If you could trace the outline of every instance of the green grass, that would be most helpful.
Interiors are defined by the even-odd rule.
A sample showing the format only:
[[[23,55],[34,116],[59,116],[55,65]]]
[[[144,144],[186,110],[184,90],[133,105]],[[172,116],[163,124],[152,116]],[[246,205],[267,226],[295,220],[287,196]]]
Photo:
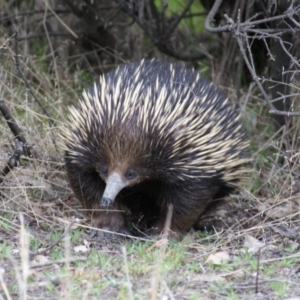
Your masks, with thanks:
[[[172,17],[177,16],[181,14],[185,8],[187,4],[187,1],[180,0],[170,1],[167,2],[159,0],[155,0],[156,7],[157,7],[160,12],[163,9],[167,10],[166,11],[166,16],[168,17]],[[184,19],[180,22],[180,26],[182,27],[186,27],[193,32],[195,32],[199,33],[204,31],[204,17],[194,16],[196,17],[192,17]],[[190,8],[187,13],[188,15],[193,14],[198,14],[204,12],[204,9],[200,3],[200,1],[194,1],[190,7]],[[162,8],[162,3],[167,4],[163,6]]]
[[[288,282],[284,282],[274,281],[269,283],[270,288],[273,290],[276,296],[281,298],[282,297],[287,297],[289,292],[290,292],[291,288],[291,286]]]
[[[13,248],[12,246],[8,245],[4,242],[5,243],[1,243],[0,246],[0,253],[1,257],[8,257],[8,255],[11,255]]]
[[[5,212],[0,218],[0,230],[5,231],[7,233],[9,233],[11,230],[11,218],[13,217],[13,213],[11,212]]]

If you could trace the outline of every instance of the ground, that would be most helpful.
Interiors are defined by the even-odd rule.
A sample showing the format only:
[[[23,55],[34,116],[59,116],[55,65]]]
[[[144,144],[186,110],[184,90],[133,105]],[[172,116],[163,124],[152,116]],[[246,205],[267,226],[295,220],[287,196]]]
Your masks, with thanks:
[[[36,158],[22,158],[20,166],[13,169],[4,179],[1,186],[0,253],[1,266],[0,271],[2,294],[8,299],[16,299],[26,295],[31,299],[204,299],[286,299],[290,297],[300,297],[299,279],[300,269],[299,234],[294,232],[299,228],[299,194],[297,183],[292,183],[292,171],[283,173],[280,169],[269,166],[263,161],[261,171],[253,170],[254,174],[249,174],[251,184],[239,194],[228,197],[224,205],[210,217],[206,215],[205,222],[216,224],[212,231],[192,232],[179,242],[158,237],[152,240],[133,238],[121,238],[110,240],[98,237],[90,238],[89,231],[89,223],[67,182],[61,152],[55,153],[56,146],[52,139],[56,138],[57,129],[49,128],[46,123],[44,132],[36,132],[37,128],[28,129],[25,134],[28,141],[33,139],[35,151],[42,157]],[[2,123],[1,169],[5,165],[12,150],[11,145],[13,140],[5,122]],[[256,155],[256,165],[265,159],[259,151]],[[30,114],[35,115],[34,110],[28,109],[25,113],[28,121]],[[25,122],[24,128],[29,128]]]

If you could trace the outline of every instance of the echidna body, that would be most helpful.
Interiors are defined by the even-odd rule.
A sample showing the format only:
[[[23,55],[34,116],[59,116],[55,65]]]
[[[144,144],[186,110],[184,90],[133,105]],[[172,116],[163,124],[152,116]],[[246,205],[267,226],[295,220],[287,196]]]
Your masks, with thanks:
[[[71,106],[69,123],[64,132],[65,161],[67,172],[72,189],[85,208],[91,212],[92,224],[96,227],[118,232],[124,231],[127,227],[125,210],[138,220],[142,220],[143,228],[151,228],[155,232],[160,232],[164,224],[169,205],[174,205],[170,229],[179,234],[185,233],[195,225],[209,204],[239,188],[248,170],[244,166],[249,160],[246,154],[247,143],[242,130],[238,110],[210,83],[203,79],[197,71],[187,69],[182,65],[156,61],[142,61],[119,67],[115,70],[101,76],[99,81],[90,89],[84,92],[77,108]]]

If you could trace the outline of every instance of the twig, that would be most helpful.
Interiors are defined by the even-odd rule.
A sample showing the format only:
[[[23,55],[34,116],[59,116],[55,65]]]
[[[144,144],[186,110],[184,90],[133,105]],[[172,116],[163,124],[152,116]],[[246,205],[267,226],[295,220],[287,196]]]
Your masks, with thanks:
[[[20,299],[25,300],[27,300],[28,282],[28,278],[30,273],[29,260],[29,234],[26,229],[25,226],[25,222],[23,214],[19,213],[20,225],[20,249],[21,267],[20,265],[21,271],[21,279],[19,293]]]
[[[60,24],[75,38],[77,39],[78,37],[74,31],[68,26],[66,24],[56,13],[51,7],[48,3],[49,2],[44,0],[45,5],[51,12],[55,17]]]
[[[283,225],[278,226],[280,227],[275,227],[271,225],[269,227],[275,232],[279,234],[284,237],[286,237],[290,239],[294,240],[298,242],[300,242],[300,235],[298,231],[297,233],[294,229],[290,229]]]
[[[212,27],[211,24],[213,21],[217,12],[221,5],[223,0],[216,0],[207,17],[204,25],[206,29],[207,30],[214,33],[218,33],[223,32],[236,30],[238,25],[230,18],[228,18],[229,24],[222,26],[216,27]],[[245,22],[238,24],[242,28],[246,28],[253,27],[260,24],[264,24],[269,22],[273,22],[277,20],[282,20],[287,17],[291,18],[292,16],[297,15],[298,15],[300,10],[299,7],[292,11],[288,11],[280,15],[262,19],[254,21],[250,21],[246,20]],[[276,28],[278,29],[266,29],[263,31],[270,32],[282,32],[282,30],[292,32],[299,31],[300,29],[296,30],[297,29]],[[259,16],[257,13],[256,17]]]
[[[31,11],[21,12],[20,13],[13,15],[5,16],[0,18],[0,23],[6,22],[6,21],[17,18],[21,16],[32,15],[36,14],[45,13],[45,10],[29,10]],[[70,13],[73,11],[69,10],[55,9],[57,10],[52,10],[57,14],[63,14]]]
[[[20,159],[23,153],[23,144],[16,139],[15,142],[15,148],[12,155],[10,157],[8,161],[1,172],[0,173],[0,185],[3,181],[5,176],[15,167],[19,166],[20,162]]]
[[[217,32],[221,32],[231,30],[233,29],[232,25],[221,26],[216,28],[217,27],[213,27],[210,25],[213,21],[218,10],[221,5],[223,0],[216,0],[213,6],[207,16],[204,25],[206,30],[216,33]]]
[[[18,37],[18,41],[28,40],[32,39],[41,38],[45,38],[45,34],[43,33],[39,34],[31,34],[24,36]],[[48,34],[49,36],[58,37],[65,37],[69,38],[71,36],[70,33],[62,32],[49,32]],[[81,32],[77,32],[77,34],[82,34]]]
[[[9,290],[5,281],[3,277],[3,273],[1,269],[0,272],[0,282],[5,295],[7,299],[8,300],[12,300],[12,299],[10,295]],[[1,298],[0,299],[2,299],[0,300],[5,299],[1,297],[1,295],[0,296]]]
[[[255,293],[258,294],[259,278],[259,270],[260,262],[261,248],[259,248],[258,252],[257,263],[256,276],[255,289]]]
[[[163,39],[168,40],[171,34],[179,24],[180,22],[185,16],[187,12],[192,4],[194,0],[189,0],[185,8],[182,12],[171,25],[168,30],[166,34],[163,37]]]
[[[75,6],[73,2],[75,1],[65,0],[64,2],[70,7],[72,11],[78,18],[82,18],[83,14],[82,10],[78,9],[76,5]]]
[[[118,0],[119,4],[123,11],[129,15],[148,36],[155,46],[163,53],[179,60],[188,61],[194,61],[205,58],[209,56],[207,53],[213,53],[220,48],[216,45],[210,45],[206,51],[199,51],[199,52],[187,55],[177,52],[172,49],[167,45],[167,41],[168,41],[165,37],[165,35],[161,33],[162,25],[168,21],[164,21],[166,16],[162,13],[161,19],[156,18],[155,20],[149,20],[146,15],[144,18],[140,18],[137,16],[133,6],[129,5],[128,1]],[[168,31],[167,36],[174,30],[174,26],[170,26],[172,27]],[[179,22],[182,18],[178,17],[174,24],[176,28],[177,22]]]
[[[44,113],[49,119],[49,124],[51,127],[56,124],[50,116],[48,112],[42,104],[38,98],[33,91],[29,83],[24,75],[21,70],[19,61],[18,42],[18,30],[16,29],[14,33],[15,39],[15,62],[16,68],[29,91]]]
[[[269,113],[287,116],[300,116],[300,112],[281,111],[276,109],[273,104],[269,96],[264,89],[261,83],[259,78],[256,73],[247,56],[244,48],[243,43],[241,36],[242,35],[238,32],[235,33],[239,47],[245,62],[252,77],[266,101],[270,109]],[[250,49],[250,45],[249,44],[247,36],[245,39],[246,43],[248,49]]]
[[[8,126],[14,135],[15,139],[15,145],[14,150],[5,166],[1,172],[0,170],[0,185],[3,181],[5,176],[15,167],[20,166],[20,159],[23,154],[29,157],[38,157],[37,153],[33,150],[31,146],[28,146],[26,140],[22,134],[22,133],[14,118],[11,114],[8,108],[5,104],[3,99],[0,99],[0,110],[7,123]]]
[[[0,110],[7,123],[8,126],[14,135],[14,136],[19,142],[23,144],[23,151],[26,156],[31,157],[37,157],[37,153],[31,148],[33,147],[28,146],[26,140],[22,134],[21,130],[17,124],[17,123],[4,102],[4,100],[0,98]]]
[[[30,267],[32,269],[39,268],[47,266],[50,266],[54,264],[64,264],[76,261],[85,261],[89,258],[85,257],[73,257],[73,258],[57,260],[55,261],[44,262],[39,264],[31,264]]]
[[[163,232],[162,239],[166,239],[168,238],[170,233],[171,223],[172,219],[173,211],[174,208],[172,204],[171,203],[168,207],[168,209],[165,222]]]
[[[130,280],[128,264],[127,255],[125,246],[122,246],[122,251],[124,259],[125,270],[127,282],[128,287],[129,299],[132,300],[134,299],[132,289],[132,284]]]
[[[58,245],[58,244],[66,235],[66,234],[71,228],[75,221],[72,221],[65,229],[64,231],[56,241],[51,244],[46,248],[40,250],[34,251],[30,251],[30,255],[36,255],[45,253],[52,249],[54,246]]]

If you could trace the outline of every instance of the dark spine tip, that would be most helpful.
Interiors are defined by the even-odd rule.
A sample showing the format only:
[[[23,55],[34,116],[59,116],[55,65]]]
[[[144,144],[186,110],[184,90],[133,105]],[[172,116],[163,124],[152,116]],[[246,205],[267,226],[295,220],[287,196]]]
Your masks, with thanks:
[[[100,202],[100,205],[106,207],[111,205],[113,201],[113,200],[109,198],[103,197]]]

